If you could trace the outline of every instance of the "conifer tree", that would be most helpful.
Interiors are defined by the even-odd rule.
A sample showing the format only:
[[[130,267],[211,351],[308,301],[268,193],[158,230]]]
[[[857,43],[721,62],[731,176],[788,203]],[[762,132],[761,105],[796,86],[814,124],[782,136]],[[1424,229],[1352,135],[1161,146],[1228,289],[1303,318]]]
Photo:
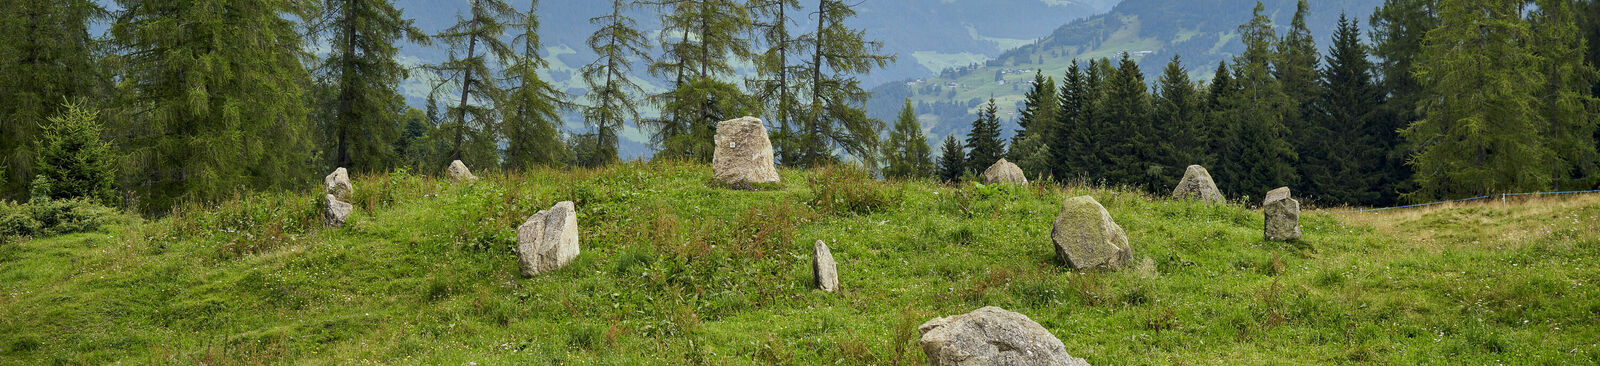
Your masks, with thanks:
[[[98,120],[98,112],[87,106],[81,101],[66,103],[59,115],[49,118],[49,123],[43,124],[38,146],[36,169],[39,176],[48,178],[51,183],[49,194],[51,199],[83,198],[108,205],[117,204],[113,183],[116,172],[110,144],[100,141],[101,125]]]
[[[1328,61],[1321,73],[1321,94],[1313,103],[1313,124],[1309,127],[1317,138],[1307,141],[1310,148],[1302,154],[1304,186],[1308,196],[1327,203],[1361,204],[1372,205],[1393,203],[1397,183],[1405,178],[1389,175],[1388,151],[1396,147],[1399,126],[1395,126],[1390,118],[1384,118],[1380,107],[1384,99],[1372,73],[1374,69],[1365,45],[1361,43],[1359,29],[1354,21],[1341,16],[1328,56]]]
[[[1419,107],[1425,116],[1404,131],[1405,138],[1416,148],[1412,160],[1419,189],[1409,196],[1417,200],[1466,197],[1479,194],[1533,191],[1550,187],[1556,162],[1541,133],[1544,129],[1534,95],[1546,81],[1536,67],[1540,60],[1521,42],[1531,37],[1527,25],[1521,18],[1521,0],[1443,0],[1439,3],[1440,25],[1427,33],[1417,64],[1416,76],[1426,92]]]
[[[1227,66],[1226,61],[1219,61],[1213,77],[1207,86],[1207,90],[1204,100],[1202,123],[1200,129],[1201,145],[1208,149],[1207,166],[1214,172],[1225,172],[1232,168],[1227,166],[1234,163],[1222,160],[1236,155],[1235,133],[1239,122],[1239,87],[1232,77],[1233,73]],[[1220,184],[1219,187],[1232,189],[1237,187]]]
[[[1186,167],[1192,164],[1209,165],[1208,147],[1202,145],[1206,140],[1200,125],[1201,114],[1200,107],[1201,102],[1194,85],[1183,67],[1179,57],[1175,55],[1168,64],[1158,82],[1158,94],[1153,109],[1153,117],[1157,132],[1157,163],[1165,167],[1161,181],[1164,186],[1175,185]]]
[[[1428,31],[1437,27],[1439,23],[1437,12],[1439,0],[1385,0],[1383,4],[1373,12],[1369,19],[1371,27],[1372,53],[1376,61],[1377,75],[1382,93],[1387,96],[1379,118],[1393,119],[1390,124],[1404,126],[1421,119],[1417,107],[1423,96],[1423,86],[1414,75],[1416,60],[1420,54],[1424,37]],[[1386,160],[1392,169],[1388,175],[1395,176],[1409,176],[1408,162],[1411,154],[1403,149],[1393,149]]]
[[[1273,70],[1283,89],[1284,93],[1288,95],[1291,109],[1298,112],[1303,112],[1303,106],[1309,103],[1318,93],[1317,73],[1319,66],[1319,57],[1314,38],[1308,27],[1306,19],[1309,15],[1309,6],[1306,0],[1299,0],[1288,33],[1277,43],[1277,57],[1273,64]],[[1298,113],[1289,116],[1291,129],[1297,129],[1305,125],[1300,119],[1304,113]]]
[[[1098,142],[1104,145],[1110,165],[1105,170],[1104,179],[1115,184],[1128,184],[1150,192],[1156,190],[1161,170],[1156,154],[1156,132],[1151,120],[1149,97],[1143,75],[1136,62],[1124,52],[1117,69],[1107,80],[1105,88],[1106,92],[1103,109],[1106,122],[1105,137]]]
[[[109,87],[108,73],[98,64],[102,46],[90,33],[90,23],[108,19],[110,15],[98,2],[89,0],[66,0],[32,1],[0,1],[0,48],[0,94],[0,166],[8,166],[0,180],[0,197],[20,197],[27,194],[27,180],[35,176],[33,165],[36,160],[35,141],[48,118],[61,112],[61,102],[83,98],[99,98],[105,96]]]
[[[645,120],[654,130],[654,142],[663,148],[656,156],[680,158],[709,162],[714,148],[712,144],[716,123],[728,118],[753,113],[752,102],[736,85],[722,80],[734,73],[732,62],[750,59],[753,55],[750,39],[744,38],[753,27],[747,7],[732,0],[668,0],[660,3],[663,9],[663,29],[660,42],[665,53],[648,68],[655,76],[673,80],[673,88],[650,98],[663,111],[658,118]]]
[[[428,67],[450,83],[441,86],[453,86],[459,97],[448,110],[449,118],[443,127],[453,135],[449,160],[462,160],[470,166],[499,166],[496,142],[500,139],[500,116],[495,103],[505,99],[505,90],[491,68],[491,56],[495,64],[507,64],[516,57],[513,49],[502,39],[509,21],[519,18],[520,14],[503,0],[471,0],[469,16],[458,16],[458,23],[433,37],[449,46],[451,51],[447,61]]]
[[[333,164],[357,171],[383,170],[397,162],[395,143],[400,137],[400,112],[405,101],[398,91],[400,81],[407,76],[407,69],[396,60],[397,51],[396,42],[402,40],[426,44],[428,37],[387,0],[322,0],[324,18],[317,32],[329,39],[330,51],[320,70],[323,77],[333,84],[335,97]]]
[[[910,99],[907,99],[904,107],[900,113],[885,145],[885,156],[887,163],[886,176],[897,178],[925,178],[933,175],[934,169],[930,148],[923,133],[922,128]]]
[[[241,188],[263,189],[305,186],[312,172],[304,167],[316,166],[314,136],[304,97],[311,78],[302,60],[307,60],[301,23],[284,17],[296,16],[303,20],[310,15],[305,3],[288,0],[239,0],[222,3],[167,0],[122,0],[117,3],[124,9],[110,29],[118,46],[123,47],[126,68],[122,84],[134,94],[138,112],[129,117],[140,122],[141,128],[122,142],[129,154],[132,188],[149,197],[150,209],[162,210],[179,198],[214,200]]]
[[[1086,178],[1089,166],[1098,163],[1087,148],[1093,144],[1093,134],[1086,108],[1090,102],[1086,77],[1077,60],[1073,60],[1063,77],[1059,97],[1060,110],[1057,115],[1058,122],[1052,134],[1053,138],[1048,141],[1052,163],[1051,173],[1054,178],[1063,181],[1076,178]]]
[[[629,119],[638,120],[638,95],[642,94],[642,89],[631,79],[632,63],[635,58],[647,62],[651,61],[646,52],[646,38],[637,28],[636,21],[623,13],[637,4],[629,0],[612,0],[611,13],[590,19],[591,23],[600,27],[587,41],[588,45],[600,58],[583,68],[582,75],[589,90],[586,96],[587,104],[583,108],[584,117],[596,130],[591,138],[578,139],[594,147],[583,152],[575,150],[576,155],[588,157],[581,162],[587,166],[603,166],[618,160],[618,132]]]
[[[1018,122],[1023,129],[1016,131],[1006,157],[1017,164],[1025,172],[1037,175],[1048,175],[1051,168],[1049,146],[1047,140],[1053,136],[1061,108],[1053,78],[1045,77],[1040,70],[1036,75],[1030,89],[1025,95],[1024,104]]]
[[[866,32],[848,27],[844,22],[857,14],[851,4],[841,0],[820,0],[814,14],[818,24],[815,32],[800,37],[810,58],[800,71],[809,77],[802,88],[810,100],[800,124],[801,130],[797,145],[798,152],[797,161],[800,166],[813,166],[836,160],[831,151],[837,147],[861,160],[868,167],[874,166],[879,134],[884,124],[865,115],[864,103],[871,94],[861,88],[856,76],[887,65],[894,60],[894,56],[880,54],[882,43],[863,40]]]
[[[530,8],[516,25],[522,32],[512,42],[522,46],[521,54],[515,57],[512,64],[505,70],[505,77],[513,86],[499,104],[504,115],[503,130],[507,145],[504,155],[506,168],[519,170],[539,166],[557,166],[567,160],[567,152],[561,139],[560,112],[570,107],[565,94],[540,76],[539,72],[548,67],[548,63],[539,52],[543,47],[539,37],[538,0],[529,0]]]
[[[965,146],[968,150],[967,160],[969,170],[976,173],[981,173],[1004,156],[1006,147],[1000,136],[1000,124],[997,114],[997,106],[994,99],[990,99],[986,106],[980,107],[979,114],[972,124],[972,128],[967,137]]]
[[[961,143],[954,135],[950,135],[943,143],[941,149],[941,155],[938,166],[937,178],[944,182],[957,182],[968,172],[968,167],[965,150]]]
[[[756,100],[761,103],[770,114],[767,122],[773,126],[772,138],[778,161],[784,164],[793,164],[797,158],[795,117],[806,113],[797,97],[796,88],[797,80],[803,79],[803,68],[791,62],[791,57],[799,57],[802,43],[792,35],[793,15],[800,10],[799,0],[750,0],[751,13],[759,19],[752,24],[759,34],[759,40],[767,48],[753,59],[756,71],[755,76],[745,82]]]
[[[1252,197],[1278,187],[1291,185],[1297,180],[1294,165],[1296,159],[1295,150],[1289,141],[1290,135],[1284,120],[1293,113],[1289,96],[1284,93],[1282,85],[1272,74],[1271,62],[1277,57],[1271,48],[1277,39],[1270,20],[1266,15],[1264,6],[1258,1],[1252,21],[1240,26],[1241,40],[1247,49],[1235,59],[1236,82],[1239,88],[1238,121],[1229,137],[1236,146],[1230,155],[1221,160],[1228,162],[1220,167],[1227,182],[1238,182],[1229,191],[1236,191]]]
[[[1594,65],[1585,62],[1586,44],[1579,31],[1571,0],[1538,0],[1529,23],[1532,42],[1530,49],[1539,59],[1539,71],[1546,79],[1541,91],[1536,92],[1540,117],[1546,122],[1544,135],[1557,160],[1553,172],[1554,188],[1579,190],[1593,188],[1600,179],[1600,155],[1596,149],[1596,107],[1600,105],[1590,91],[1598,80]]]

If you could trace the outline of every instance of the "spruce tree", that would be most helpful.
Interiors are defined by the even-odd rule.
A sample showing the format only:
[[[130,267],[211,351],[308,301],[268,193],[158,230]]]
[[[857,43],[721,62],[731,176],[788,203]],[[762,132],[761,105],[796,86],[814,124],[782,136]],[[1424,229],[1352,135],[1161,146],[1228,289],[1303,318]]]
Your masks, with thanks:
[[[800,166],[814,166],[837,160],[832,151],[837,147],[861,160],[868,167],[876,166],[878,137],[884,122],[867,117],[863,105],[871,94],[862,89],[856,76],[887,65],[894,60],[894,56],[880,54],[882,46],[879,42],[863,40],[866,32],[848,27],[845,22],[856,14],[852,4],[842,0],[820,0],[813,15],[817,20],[817,30],[800,38],[811,58],[800,72],[809,77],[802,88],[810,100],[800,124],[801,130],[797,143],[798,155],[796,159]]]
[[[1019,112],[1020,116],[1018,122],[1022,129],[1016,131],[1006,157],[1017,164],[1025,172],[1037,175],[1048,175],[1051,168],[1051,157],[1047,140],[1053,136],[1061,108],[1055,84],[1052,78],[1045,77],[1040,70],[1036,75],[1029,91],[1025,94],[1024,107]]]
[[[320,68],[322,77],[334,84],[335,94],[333,165],[357,171],[373,171],[386,169],[398,161],[395,143],[400,137],[400,112],[405,101],[398,91],[400,81],[408,76],[406,68],[398,62],[396,42],[403,40],[427,44],[427,36],[387,0],[323,0],[324,20],[317,32],[328,38],[330,51]]]
[[[1384,119],[1377,124],[1397,130],[1423,117],[1417,113],[1418,105],[1423,97],[1423,86],[1414,75],[1416,60],[1420,53],[1423,39],[1427,32],[1438,26],[1437,5],[1440,0],[1385,0],[1383,5],[1374,11],[1370,17],[1372,47],[1381,93],[1387,97],[1377,118]],[[1384,165],[1389,168],[1384,175],[1398,181],[1394,190],[1415,190],[1415,184],[1411,178],[1412,172],[1409,162],[1411,155],[1410,149],[1394,148],[1385,156]],[[1393,140],[1393,146],[1399,147],[1401,140]]]
[[[529,0],[530,8],[516,25],[522,31],[512,42],[522,46],[521,54],[515,57],[512,64],[505,71],[505,78],[513,86],[499,104],[504,115],[502,134],[507,142],[504,165],[508,169],[520,170],[540,166],[557,166],[567,160],[567,152],[561,139],[560,112],[570,107],[565,94],[539,75],[540,71],[548,68],[548,63],[539,52],[543,48],[538,31],[537,0]]]
[[[116,44],[126,51],[123,60],[126,67],[122,83],[135,97],[138,112],[130,117],[143,127],[122,142],[129,154],[132,188],[146,196],[151,209],[161,210],[178,199],[217,200],[241,188],[254,189],[305,187],[314,171],[304,167],[316,166],[314,136],[304,96],[311,77],[302,61],[308,57],[299,23],[284,16],[298,16],[302,21],[310,14],[304,2],[285,0],[237,0],[224,3],[168,0],[122,0],[117,3],[124,9],[111,28]]]
[[[1521,0],[1442,0],[1439,5],[1440,25],[1427,33],[1417,64],[1416,76],[1426,92],[1419,107],[1425,116],[1404,131],[1405,138],[1416,148],[1412,160],[1419,189],[1409,195],[1414,200],[1457,198],[1482,194],[1532,191],[1549,188],[1557,163],[1547,144],[1535,94],[1546,81],[1537,68],[1539,60],[1522,41],[1530,38],[1528,26],[1521,18]]]
[[[49,123],[43,124],[38,146],[37,162],[35,166],[39,176],[48,178],[51,183],[49,194],[51,199],[82,198],[112,206],[117,203],[113,182],[116,174],[115,161],[110,144],[100,141],[102,127],[98,120],[98,112],[79,101],[66,103],[59,115],[49,118]]]
[[[1113,184],[1126,184],[1148,191],[1156,191],[1162,168],[1157,160],[1157,134],[1151,120],[1149,97],[1143,75],[1136,62],[1124,53],[1115,72],[1106,81],[1103,108],[1105,121],[1104,138],[1098,141],[1103,147],[1110,164],[1102,177]]]
[[[968,172],[968,167],[965,150],[961,143],[954,135],[950,135],[943,143],[941,149],[941,155],[938,166],[937,178],[941,181],[946,182],[957,182]]]
[[[110,85],[109,72],[100,66],[102,43],[90,34],[90,24],[108,19],[110,15],[98,2],[89,0],[64,0],[32,1],[14,0],[0,2],[0,47],[0,93],[0,166],[8,166],[0,180],[0,198],[26,196],[28,180],[35,176],[33,165],[36,160],[35,141],[48,118],[61,112],[62,101],[105,97]]]
[[[587,39],[588,45],[600,58],[583,68],[581,74],[589,90],[586,96],[587,105],[583,107],[583,116],[595,130],[592,137],[580,139],[593,148],[584,148],[588,152],[573,151],[578,155],[588,157],[581,160],[583,165],[594,167],[606,165],[618,160],[618,133],[629,119],[638,120],[638,95],[642,94],[642,89],[631,78],[633,60],[638,59],[647,62],[651,59],[646,53],[646,38],[637,28],[636,21],[624,13],[637,3],[627,0],[612,0],[611,13],[590,19],[591,23],[601,27]]]
[[[1590,92],[1598,79],[1593,65],[1585,62],[1586,44],[1579,30],[1571,0],[1538,0],[1529,23],[1532,42],[1530,49],[1539,59],[1539,71],[1546,79],[1540,91],[1536,92],[1540,117],[1546,122],[1544,136],[1557,161],[1552,173],[1556,189],[1571,190],[1592,189],[1600,179],[1600,156],[1596,149],[1596,107],[1598,102]]]
[[[1328,61],[1321,73],[1322,93],[1313,103],[1312,133],[1319,137],[1307,143],[1313,144],[1301,155],[1306,193],[1325,203],[1376,205],[1393,203],[1397,186],[1404,177],[1391,176],[1387,160],[1388,151],[1396,148],[1398,127],[1393,125],[1380,109],[1384,99],[1372,73],[1374,68],[1365,45],[1360,40],[1361,33],[1354,21],[1342,16],[1327,55]]]
[[[752,0],[749,4],[752,14],[758,19],[752,23],[759,36],[759,41],[767,48],[754,58],[755,76],[745,81],[754,97],[769,113],[768,123],[774,127],[771,135],[777,159],[782,165],[795,163],[798,151],[795,145],[797,127],[795,117],[806,113],[797,97],[796,87],[804,72],[802,67],[791,62],[791,57],[799,57],[802,44],[790,31],[794,16],[800,9],[799,0]]]
[[[459,95],[447,112],[450,116],[443,128],[452,133],[452,147],[449,160],[462,160],[470,166],[499,166],[497,142],[500,138],[500,115],[495,103],[505,99],[505,90],[490,65],[506,65],[516,58],[515,51],[502,39],[509,21],[519,18],[520,14],[503,0],[472,0],[468,16],[458,16],[458,23],[433,37],[449,46],[450,52],[447,61],[428,67],[452,84],[443,84],[456,89],[452,97]]]
[[[1006,146],[1000,136],[1000,124],[997,114],[997,106],[994,99],[990,99],[986,106],[980,107],[979,114],[972,124],[972,128],[967,137],[965,146],[968,150],[967,161],[969,170],[976,173],[981,173],[1004,156]]]
[[[1235,156],[1237,148],[1235,133],[1239,122],[1239,87],[1232,77],[1233,73],[1227,66],[1226,61],[1220,61],[1207,88],[1207,92],[1204,101],[1202,122],[1198,135],[1202,138],[1201,145],[1207,148],[1207,168],[1214,172],[1224,173],[1235,169],[1230,166],[1238,162],[1223,160]],[[1237,188],[1230,184],[1221,184],[1222,180],[1219,180],[1219,187],[1231,190]]]
[[[1305,19],[1309,16],[1309,6],[1306,0],[1299,0],[1288,31],[1277,45],[1276,59],[1273,63],[1273,70],[1282,87],[1284,93],[1288,95],[1291,109],[1296,112],[1303,112],[1303,106],[1307,104],[1319,94],[1317,76],[1319,65],[1319,57],[1314,38],[1309,29]],[[1304,113],[1296,113],[1290,116],[1289,128],[1296,130],[1306,125],[1301,120]]]
[[[910,100],[908,98],[890,134],[884,150],[887,163],[886,176],[897,178],[925,178],[933,175],[934,169],[930,148],[923,133],[922,128]]]
[[[1209,164],[1208,147],[1201,144],[1206,140],[1201,129],[1201,102],[1194,85],[1183,67],[1179,57],[1175,55],[1165,68],[1158,82],[1158,95],[1153,106],[1153,118],[1157,133],[1156,146],[1156,162],[1164,167],[1161,181],[1163,186],[1176,185],[1187,165],[1198,164]]]
[[[1093,131],[1089,123],[1086,107],[1089,103],[1089,94],[1086,77],[1078,62],[1074,59],[1064,75],[1059,96],[1059,111],[1057,115],[1057,123],[1050,140],[1046,143],[1049,148],[1052,163],[1051,175],[1058,180],[1086,179],[1089,165],[1098,164],[1087,148],[1093,144]]]
[[[1273,76],[1271,64],[1277,57],[1272,48],[1277,39],[1270,20],[1266,15],[1264,6],[1258,2],[1251,21],[1240,26],[1241,40],[1247,49],[1235,59],[1235,76],[1240,90],[1237,103],[1239,121],[1229,136],[1236,146],[1231,155],[1223,158],[1229,163],[1222,166],[1226,182],[1238,182],[1229,191],[1237,191],[1246,196],[1255,197],[1277,187],[1293,185],[1296,181],[1296,156],[1285,119],[1293,113],[1292,102],[1279,81]]]

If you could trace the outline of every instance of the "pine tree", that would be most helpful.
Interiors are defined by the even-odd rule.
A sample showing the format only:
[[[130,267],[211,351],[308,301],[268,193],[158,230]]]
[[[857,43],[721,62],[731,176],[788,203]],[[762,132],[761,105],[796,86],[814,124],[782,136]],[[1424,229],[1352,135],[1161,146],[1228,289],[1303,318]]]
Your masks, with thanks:
[[[462,160],[470,166],[498,166],[499,161],[496,144],[499,139],[500,119],[495,103],[506,98],[505,90],[491,68],[491,56],[495,64],[506,64],[516,58],[515,51],[502,39],[509,21],[520,17],[517,11],[502,0],[471,0],[470,16],[458,17],[458,23],[433,37],[450,47],[449,58],[440,64],[428,67],[446,80],[450,80],[459,98],[449,109],[448,114],[453,115],[443,127],[453,134],[450,160]]]
[[[1388,151],[1395,148],[1398,127],[1382,116],[1383,97],[1372,73],[1374,68],[1365,45],[1361,43],[1358,25],[1342,15],[1328,53],[1328,61],[1321,73],[1321,94],[1310,106],[1313,112],[1308,133],[1318,137],[1305,142],[1306,149],[1301,155],[1306,195],[1327,203],[1360,204],[1374,205],[1391,203],[1395,196],[1396,185],[1401,178],[1390,176],[1386,158]]]
[[[309,119],[305,95],[311,78],[303,62],[307,57],[302,30],[286,15],[305,19],[310,13],[303,2],[284,0],[186,1],[168,0],[122,0],[117,3],[124,9],[110,29],[117,44],[125,50],[123,83],[135,96],[138,113],[129,117],[140,122],[140,130],[121,142],[129,154],[132,188],[149,197],[150,209],[162,210],[177,199],[215,200],[240,188],[255,189],[299,187],[309,184],[312,171],[305,166],[316,166],[313,124]]]
[[[1048,175],[1051,168],[1051,157],[1047,140],[1053,135],[1060,111],[1060,100],[1057,95],[1054,79],[1044,76],[1040,70],[1036,75],[1030,89],[1025,95],[1024,108],[1019,112],[1020,116],[1018,122],[1023,129],[1016,131],[1007,155],[1008,159],[1016,163],[1025,172]]]
[[[878,136],[883,127],[883,122],[866,117],[863,104],[871,94],[861,88],[855,75],[868,73],[873,69],[885,67],[894,60],[893,56],[879,54],[883,44],[864,40],[865,31],[849,28],[844,22],[857,14],[850,4],[842,0],[820,0],[814,15],[818,22],[816,32],[800,37],[811,58],[801,71],[810,77],[802,88],[810,100],[800,124],[801,130],[797,143],[798,155],[796,159],[799,166],[815,166],[836,160],[832,152],[835,146],[859,159],[868,167],[876,166]]]
[[[941,156],[938,167],[937,178],[944,182],[958,182],[968,171],[968,167],[965,150],[961,143],[954,135],[950,135],[944,142],[941,149]]]
[[[1156,143],[1158,147],[1156,162],[1163,167],[1162,187],[1175,185],[1186,167],[1192,164],[1208,164],[1210,157],[1208,156],[1209,148],[1202,144],[1206,141],[1201,128],[1201,102],[1194,85],[1183,67],[1179,57],[1175,56],[1168,64],[1158,82],[1158,94],[1153,109],[1153,115],[1158,137]]]
[[[751,40],[743,37],[751,31],[753,25],[746,7],[731,0],[668,0],[660,3],[663,9],[663,27],[660,42],[665,52],[648,68],[653,75],[673,80],[673,88],[650,98],[663,111],[658,118],[645,120],[654,130],[653,141],[663,149],[656,156],[709,162],[714,149],[712,138],[715,133],[715,124],[728,116],[750,114],[752,102],[737,86],[721,80],[734,72],[732,62],[752,59]]]
[[[584,118],[596,129],[593,138],[584,139],[594,147],[584,152],[575,150],[574,154],[589,157],[581,161],[587,166],[603,166],[618,160],[618,132],[629,119],[638,120],[638,97],[643,91],[631,78],[632,60],[636,58],[647,62],[651,59],[644,51],[647,46],[645,37],[637,28],[636,22],[623,13],[637,4],[631,1],[612,0],[611,13],[590,19],[591,23],[600,27],[586,42],[599,57],[595,62],[583,68],[582,75],[589,91],[586,97],[588,104],[583,107]]]
[[[803,79],[804,69],[790,61],[790,57],[799,57],[801,42],[791,35],[790,27],[793,23],[792,14],[799,11],[799,0],[751,0],[750,7],[752,12],[758,19],[753,25],[760,35],[760,41],[768,48],[752,60],[757,74],[746,82],[756,100],[763,104],[770,113],[768,122],[773,128],[772,138],[778,161],[784,164],[795,164],[798,154],[796,146],[796,117],[806,113],[797,97],[797,80]]]
[[[931,158],[931,150],[927,142],[910,99],[907,99],[903,108],[885,145],[885,156],[887,163],[886,176],[897,178],[924,178],[932,176],[934,172],[933,162]]]
[[[1229,191],[1236,191],[1246,195],[1263,194],[1269,190],[1296,182],[1295,151],[1289,141],[1290,135],[1284,118],[1293,114],[1292,102],[1279,81],[1273,76],[1271,63],[1277,57],[1271,48],[1277,39],[1270,20],[1265,14],[1265,7],[1258,2],[1251,21],[1240,26],[1241,41],[1246,45],[1246,51],[1235,59],[1235,78],[1240,90],[1237,103],[1239,121],[1229,135],[1235,146],[1231,155],[1223,157],[1223,182],[1237,182]]]
[[[44,124],[38,143],[37,161],[35,166],[39,176],[48,178],[51,183],[49,194],[51,199],[84,198],[108,205],[117,204],[113,183],[115,175],[114,157],[109,144],[100,141],[101,125],[98,121],[98,112],[87,106],[81,101],[66,103],[59,115],[49,118],[49,123]]]
[[[1444,0],[1439,3],[1440,25],[1427,33],[1417,65],[1416,76],[1426,92],[1419,107],[1425,116],[1404,131],[1405,138],[1417,148],[1412,160],[1419,189],[1409,195],[1414,199],[1454,198],[1489,193],[1532,191],[1550,187],[1556,161],[1546,144],[1535,94],[1546,81],[1536,67],[1539,60],[1522,42],[1530,37],[1527,25],[1521,19],[1521,0]]]
[[[1149,97],[1143,75],[1136,62],[1124,53],[1115,72],[1108,78],[1105,87],[1106,93],[1103,109],[1106,122],[1105,137],[1098,141],[1104,148],[1110,164],[1103,178],[1114,184],[1128,184],[1147,191],[1156,191],[1161,168],[1157,159],[1157,135],[1151,120]]]
[[[560,112],[570,107],[565,94],[540,76],[539,72],[548,67],[548,63],[539,52],[543,47],[538,33],[537,0],[530,0],[530,7],[527,13],[521,17],[517,25],[522,31],[512,43],[522,45],[522,51],[505,71],[505,78],[514,86],[499,104],[504,115],[503,133],[508,143],[504,155],[506,168],[518,170],[541,166],[558,166],[567,159],[565,145],[561,140]]]
[[[16,0],[0,2],[0,45],[0,90],[0,166],[9,166],[5,176],[0,176],[0,197],[21,197],[27,194],[27,181],[35,175],[33,165],[36,160],[35,142],[46,119],[61,112],[62,101],[104,97],[109,87],[108,73],[98,64],[102,47],[89,31],[90,23],[108,19],[110,15],[98,2],[89,0],[28,1]]]
[[[979,114],[972,124],[972,128],[967,137],[965,145],[968,149],[967,161],[969,170],[976,173],[981,173],[1004,156],[1006,146],[1000,136],[1000,124],[997,114],[997,106],[994,99],[990,99],[986,106],[980,107]]]
[[[334,165],[357,171],[372,171],[385,169],[397,162],[395,144],[401,133],[399,116],[405,101],[398,91],[400,81],[407,76],[407,69],[396,60],[397,51],[396,42],[402,39],[427,45],[427,36],[387,0],[323,0],[324,21],[317,31],[329,39],[330,51],[321,68],[322,76],[333,83],[335,97],[334,134]]]
[[[1598,79],[1592,64],[1585,63],[1586,44],[1579,31],[1571,0],[1539,0],[1529,22],[1532,37],[1531,50],[1539,59],[1539,70],[1545,77],[1545,85],[1536,94],[1540,116],[1546,123],[1544,135],[1557,160],[1553,172],[1554,188],[1577,190],[1593,188],[1600,179],[1600,155],[1596,149],[1596,99],[1590,92]]]

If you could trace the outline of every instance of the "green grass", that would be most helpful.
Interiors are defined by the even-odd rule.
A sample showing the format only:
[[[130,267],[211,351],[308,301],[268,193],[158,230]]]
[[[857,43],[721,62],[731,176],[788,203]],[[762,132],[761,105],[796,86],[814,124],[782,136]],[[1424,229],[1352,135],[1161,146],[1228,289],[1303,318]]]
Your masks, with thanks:
[[[357,177],[354,218],[343,228],[320,228],[311,191],[248,195],[216,205],[188,207],[165,219],[111,225],[99,231],[0,244],[0,364],[274,364],[902,364],[924,363],[914,327],[929,319],[993,305],[1026,314],[1062,339],[1070,353],[1096,364],[1592,364],[1600,362],[1600,265],[1600,199],[1579,199],[1361,216],[1306,213],[1303,243],[1263,242],[1261,215],[1243,208],[1155,199],[1136,193],[1041,184],[1015,189],[952,187],[923,182],[881,183],[844,170],[782,171],[784,183],[753,192],[715,188],[707,166],[635,164],[594,171],[537,171],[514,176],[488,174],[472,185],[400,174]],[[1094,195],[1128,231],[1136,265],[1118,272],[1068,270],[1056,262],[1048,235],[1060,201],[1079,194]],[[521,278],[511,251],[515,228],[526,216],[566,199],[577,202],[583,253],[567,268],[536,278]],[[810,289],[810,247],[813,240],[827,240],[840,267],[841,293],[825,293]]]

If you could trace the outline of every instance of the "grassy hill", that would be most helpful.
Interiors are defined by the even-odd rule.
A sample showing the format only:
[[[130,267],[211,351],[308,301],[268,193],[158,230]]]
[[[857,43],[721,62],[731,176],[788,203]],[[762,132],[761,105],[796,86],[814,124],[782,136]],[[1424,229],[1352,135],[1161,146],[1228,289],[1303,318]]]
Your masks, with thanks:
[[[96,232],[0,243],[0,364],[271,364],[913,364],[926,362],[918,348],[916,326],[929,319],[995,305],[1028,315],[1062,339],[1070,353],[1096,364],[1591,364],[1600,362],[1600,224],[1600,196],[1364,214],[1309,212],[1302,219],[1306,240],[1298,243],[1264,242],[1261,215],[1242,206],[1173,201],[1120,190],[1037,184],[1024,188],[945,186],[922,182],[877,182],[851,170],[782,171],[784,183],[761,192],[731,191],[713,186],[708,166],[631,164],[595,171],[538,171],[462,184],[401,173],[356,178],[355,215],[344,228],[322,228],[311,191],[252,194],[214,205],[190,205],[161,220],[129,219]],[[1062,199],[1085,193],[1098,199],[1127,231],[1135,251],[1133,268],[1117,272],[1068,270],[1057,263],[1047,234]],[[513,253],[514,229],[527,215],[563,200],[576,201],[584,252],[564,270],[531,279],[519,276]],[[810,242],[826,240],[840,264],[841,293],[825,293],[810,289]]]

